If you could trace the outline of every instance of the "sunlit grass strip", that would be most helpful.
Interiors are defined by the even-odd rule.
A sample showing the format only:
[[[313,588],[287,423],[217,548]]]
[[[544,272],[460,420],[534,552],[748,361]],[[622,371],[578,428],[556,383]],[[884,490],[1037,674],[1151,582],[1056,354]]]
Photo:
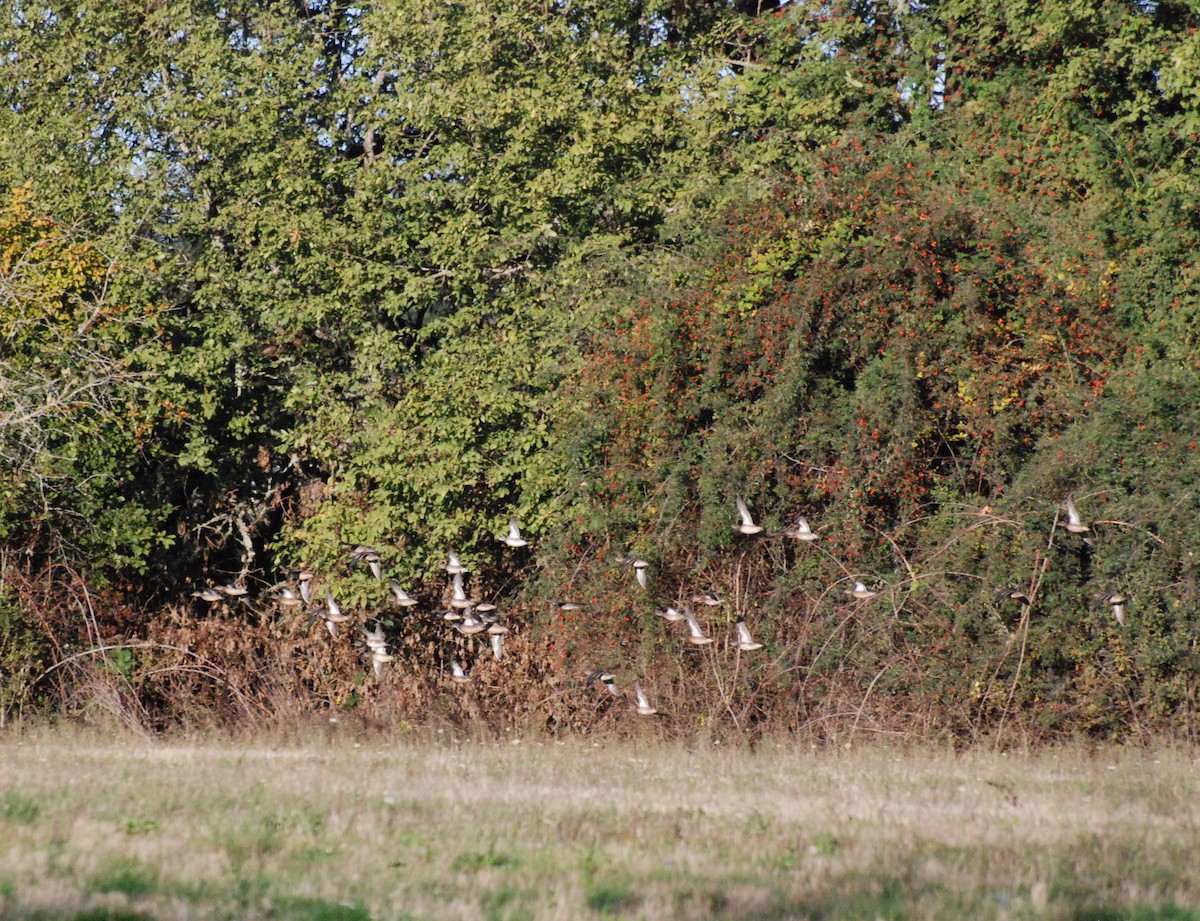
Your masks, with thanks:
[[[816,751],[767,746],[755,751],[626,744],[377,741],[361,747],[339,739],[295,745],[160,744],[48,735],[0,742],[0,915],[7,917],[571,918],[614,915],[647,918],[972,918],[1076,917],[1200,918],[1200,881],[1193,869],[1200,829],[1197,756],[1191,750],[1088,752],[1066,749],[1029,757],[923,750]]]

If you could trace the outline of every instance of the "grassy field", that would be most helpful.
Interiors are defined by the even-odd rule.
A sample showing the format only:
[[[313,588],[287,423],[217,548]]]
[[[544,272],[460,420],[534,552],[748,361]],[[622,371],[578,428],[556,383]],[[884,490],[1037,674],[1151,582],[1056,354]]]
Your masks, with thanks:
[[[499,743],[407,738],[355,741],[330,737],[301,743],[157,742],[43,731],[0,738],[0,917],[97,919],[272,918],[329,919],[447,918],[1010,919],[1200,919],[1200,753],[1190,750],[1055,751],[1033,756],[873,748],[821,752],[768,744],[753,752],[712,746],[664,747],[649,740],[605,743],[527,739]]]

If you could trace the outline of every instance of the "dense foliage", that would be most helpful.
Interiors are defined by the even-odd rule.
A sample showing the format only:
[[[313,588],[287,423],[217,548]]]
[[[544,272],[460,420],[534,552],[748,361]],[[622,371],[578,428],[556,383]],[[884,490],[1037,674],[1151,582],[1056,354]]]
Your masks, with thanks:
[[[341,708],[389,721],[518,719],[580,728],[628,722],[579,682],[597,664],[657,693],[675,731],[952,734],[1194,734],[1200,669],[1194,548],[1200,543],[1198,236],[1199,16],[1188,4],[1115,1],[1017,6],[962,0],[916,4],[572,0],[550,4],[297,2],[5,3],[0,4],[0,184],[8,195],[0,219],[0,577],[0,710],[91,707],[102,684],[143,723]],[[304,566],[362,619],[383,609],[387,591],[345,553],[361,543],[378,549],[389,578],[436,596],[449,549],[471,566],[470,590],[509,611],[512,655],[499,663],[428,615],[386,615],[399,663],[383,682],[271,590]],[[689,648],[653,611],[712,588],[728,600],[706,624],[721,637],[740,612],[767,646],[754,654]],[[231,581],[251,588],[247,601],[210,606],[191,591]],[[464,691],[440,679],[451,657],[476,661],[476,682]],[[741,495],[768,530],[746,539],[732,529]],[[616,562],[623,553],[649,560],[649,592]],[[768,536],[806,515],[819,542]],[[495,538],[518,518],[532,545],[513,552]],[[1068,496],[1090,526],[1065,530]],[[845,593],[857,578],[879,593],[866,602]],[[566,595],[588,602],[580,613],[547,604]],[[1104,595],[1127,595],[1122,626]]]

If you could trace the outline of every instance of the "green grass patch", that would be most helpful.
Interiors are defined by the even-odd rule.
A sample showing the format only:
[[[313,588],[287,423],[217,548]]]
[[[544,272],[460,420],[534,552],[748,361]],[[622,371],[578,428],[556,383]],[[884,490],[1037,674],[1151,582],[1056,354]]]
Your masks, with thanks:
[[[643,900],[629,885],[613,882],[591,884],[588,888],[585,897],[587,907],[601,915],[610,916],[630,913],[636,910]]]
[[[1141,752],[1125,757],[1000,758],[989,753],[837,753],[655,750],[643,744],[599,752],[581,743],[515,748],[487,744],[282,748],[190,744],[181,750],[159,743],[81,745],[73,738],[58,749],[0,745],[12,792],[4,804],[17,817],[0,826],[18,863],[4,868],[0,902],[9,917],[71,917],[81,907],[102,901],[199,918],[477,918],[498,921],[568,917],[764,921],[793,917],[906,919],[1200,921],[1200,881],[1191,870],[1200,842],[1195,816],[1200,787],[1191,751],[1150,760]],[[1087,799],[1059,779],[1076,774],[1092,786]],[[1006,796],[986,781],[1003,775],[1015,795]],[[470,776],[470,798],[445,781]],[[612,769],[637,757],[636,773]],[[1158,790],[1160,805],[1136,794]]]
[[[495,850],[494,847],[490,847],[484,852],[464,852],[455,857],[451,865],[452,870],[463,872],[473,872],[488,868],[512,866],[519,862],[515,856],[505,852]]]
[[[0,819],[15,824],[25,824],[34,822],[39,816],[41,812],[41,807],[35,799],[12,790],[0,794]]]
[[[121,893],[131,898],[135,898],[147,895],[157,890],[159,885],[158,874],[131,858],[115,858],[90,879],[88,886],[89,891],[104,893]]]
[[[158,829],[158,823],[156,820],[147,818],[138,818],[136,819],[130,819],[125,822],[124,831],[126,835],[133,836],[148,834]]]
[[[1200,921],[1200,910],[1182,907],[1172,904],[1151,906],[1147,905],[1137,905],[1127,908],[1099,907],[1075,909],[1068,917],[1070,921]]]
[[[268,912],[268,917],[289,919],[287,921],[371,921],[371,913],[359,903],[337,902],[307,898],[273,899]]]
[[[510,885],[506,885],[494,891],[483,893],[480,904],[488,921],[516,921],[529,917],[531,913],[530,905],[535,899],[532,890]]]

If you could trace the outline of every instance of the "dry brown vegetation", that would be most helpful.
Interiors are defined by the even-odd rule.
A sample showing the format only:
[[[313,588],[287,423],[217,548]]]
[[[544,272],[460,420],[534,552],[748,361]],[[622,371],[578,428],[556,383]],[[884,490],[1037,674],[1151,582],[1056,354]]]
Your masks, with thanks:
[[[15,918],[647,918],[1171,918],[1200,918],[1200,880],[1192,868],[1200,836],[1200,769],[1192,749],[1052,749],[1029,755],[873,746],[853,749],[764,744],[756,750],[715,744],[662,745],[650,724],[629,717],[631,739],[598,743],[507,734],[507,741],[474,740],[450,734],[373,734],[336,722],[284,741],[199,739],[165,742],[55,730],[34,731],[0,741],[1,915]]]
[[[630,688],[639,680],[660,712],[652,732],[663,740],[717,739],[727,743],[839,744],[877,738],[895,742],[1029,747],[1067,740],[1077,716],[1043,700],[1023,707],[1012,698],[1029,680],[1028,670],[1009,673],[1025,653],[1026,634],[996,618],[990,628],[1004,645],[973,668],[970,695],[948,696],[928,687],[926,673],[946,668],[938,646],[921,651],[896,634],[901,617],[921,618],[928,610],[906,615],[889,596],[866,603],[845,600],[839,587],[814,600],[801,594],[759,600],[744,572],[725,580],[741,589],[727,605],[697,613],[715,643],[697,648],[686,641],[686,627],[655,616],[656,600],[612,591],[578,613],[547,615],[544,602],[515,603],[502,612],[508,628],[502,661],[494,660],[487,635],[463,637],[436,613],[421,609],[406,614],[386,605],[351,609],[352,620],[331,638],[319,617],[263,599],[200,608],[169,604],[155,620],[136,626],[107,598],[92,598],[82,584],[54,596],[48,583],[36,599],[39,609],[54,613],[43,625],[55,652],[25,677],[24,692],[0,708],[0,726],[51,711],[85,724],[120,727],[136,733],[211,730],[257,733],[282,727],[301,728],[332,716],[373,731],[445,730],[483,737],[504,731],[629,736]],[[1130,727],[1117,734],[1099,712],[1090,716],[1094,736],[1151,742],[1194,741],[1188,732],[1172,731],[1175,723],[1191,724],[1187,713],[1151,718],[1144,700],[1126,699],[1109,708]],[[359,626],[381,617],[395,658],[377,679],[362,651]],[[732,622],[737,614],[747,615],[765,648],[739,654]],[[613,670],[625,695],[618,698],[584,682],[597,666]],[[451,660],[466,664],[473,678],[466,686],[450,681]]]

